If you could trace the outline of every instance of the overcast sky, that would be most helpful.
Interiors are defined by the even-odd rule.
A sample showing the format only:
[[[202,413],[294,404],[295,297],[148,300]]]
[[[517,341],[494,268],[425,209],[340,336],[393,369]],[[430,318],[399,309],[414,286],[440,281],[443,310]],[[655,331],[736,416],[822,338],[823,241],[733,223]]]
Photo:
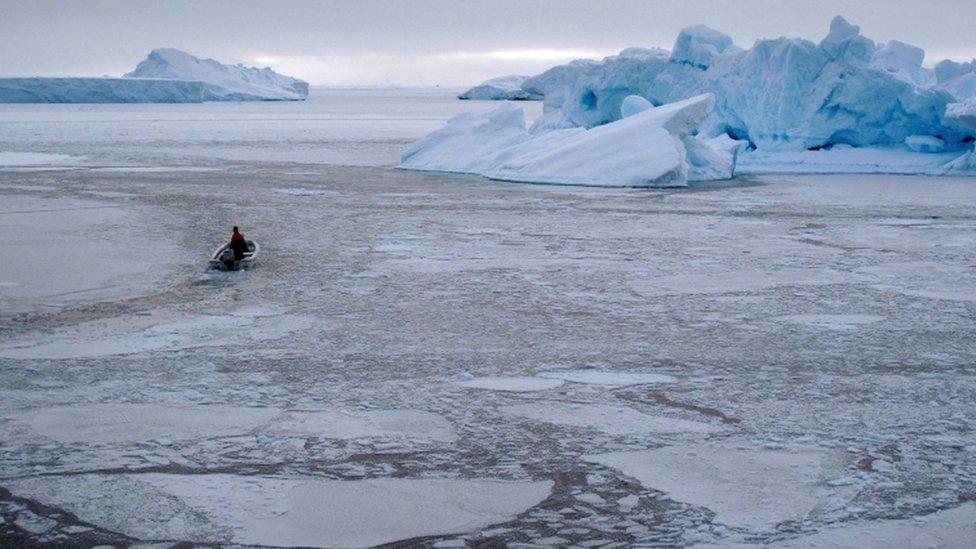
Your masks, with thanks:
[[[492,76],[516,73],[534,73],[577,57],[601,57],[631,46],[670,48],[680,28],[701,22],[731,35],[737,44],[748,48],[757,38],[797,36],[820,41],[834,15],[841,14],[860,26],[863,34],[879,42],[894,38],[923,47],[927,52],[926,65],[947,57],[963,60],[976,56],[976,0],[782,0],[693,0],[681,1],[593,0],[583,1],[483,0],[212,1],[155,0],[0,0],[0,75],[119,75],[132,69],[154,47],[173,47],[224,62],[263,66],[322,85],[433,85],[470,85]]]

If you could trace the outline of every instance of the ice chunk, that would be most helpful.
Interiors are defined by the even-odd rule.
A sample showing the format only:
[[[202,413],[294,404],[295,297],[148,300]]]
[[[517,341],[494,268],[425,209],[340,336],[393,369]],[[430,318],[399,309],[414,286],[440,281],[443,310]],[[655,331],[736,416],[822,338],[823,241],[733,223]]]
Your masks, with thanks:
[[[509,75],[490,79],[458,95],[458,99],[467,100],[542,100],[542,95],[522,89],[522,83],[530,77],[524,75]]]
[[[153,79],[147,78],[51,78],[27,77],[25,78],[0,78],[0,103],[198,103],[205,100],[206,96],[203,82],[194,81]]]
[[[686,161],[683,138],[695,131],[714,106],[714,96],[707,94],[648,110],[617,122],[588,130],[574,129],[552,131],[534,135],[526,131],[521,109],[510,104],[485,111],[463,114],[451,119],[445,127],[430,134],[405,153],[399,168],[408,169],[474,173],[501,180],[558,184],[647,187],[682,186],[687,184],[689,167]]]
[[[621,104],[621,118],[626,118],[635,114],[654,108],[653,104],[646,99],[638,95],[632,95],[625,97]]]
[[[879,70],[885,71],[904,81],[920,87],[928,87],[936,84],[936,77],[934,71],[922,67],[925,54],[924,50],[918,47],[901,42],[897,40],[893,40],[881,46],[874,52],[871,62],[871,66]]]
[[[945,142],[935,136],[915,135],[905,138],[905,145],[910,151],[925,153],[937,153],[942,151],[945,147]]]
[[[689,136],[683,139],[689,166],[688,181],[710,181],[731,179],[734,174],[739,149],[744,145],[744,141],[732,139],[725,135],[710,139],[706,139],[699,136]]]
[[[673,62],[686,64],[704,70],[708,69],[713,63],[714,58],[724,53],[738,50],[729,36],[703,25],[698,25],[684,28],[679,34],[674,46],[670,59]]]
[[[518,514],[542,502],[551,493],[552,481],[525,482],[443,479],[378,479],[354,481],[338,481],[309,476],[288,477],[221,474],[176,475],[151,473],[135,475],[78,475],[67,477],[36,477],[5,482],[4,486],[18,495],[69,511],[83,521],[142,540],[186,540],[194,543],[321,547],[365,547],[425,536],[467,533],[514,519]]]
[[[946,113],[947,118],[960,125],[973,131],[971,132],[976,134],[976,98],[964,102],[951,104],[947,106]]]
[[[202,82],[204,89],[204,99],[210,101],[292,100],[304,100],[308,94],[308,84],[301,80],[279,74],[269,68],[260,69],[241,65],[224,65],[212,59],[199,59],[185,52],[170,48],[155,49],[131,72],[123,76],[127,78],[140,78],[169,79]]]
[[[849,23],[846,19],[839,15],[831,21],[828,35],[823,39],[823,43],[838,44],[848,41],[860,35],[860,27]]]

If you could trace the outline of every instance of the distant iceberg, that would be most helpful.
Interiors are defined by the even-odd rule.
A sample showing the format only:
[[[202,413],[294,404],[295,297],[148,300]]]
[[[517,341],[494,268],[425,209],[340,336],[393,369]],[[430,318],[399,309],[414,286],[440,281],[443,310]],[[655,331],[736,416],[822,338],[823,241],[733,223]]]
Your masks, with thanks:
[[[521,84],[530,77],[523,75],[509,75],[488,80],[458,95],[458,99],[467,100],[539,100],[543,99],[542,95],[523,89]]]
[[[198,81],[203,83],[207,101],[252,101],[275,100],[304,100],[308,94],[308,83],[298,79],[279,74],[269,68],[260,69],[241,65],[224,65],[212,59],[200,59],[180,50],[166,48],[154,50],[131,72],[124,75],[125,78],[144,78]]]
[[[428,171],[442,171],[479,174],[493,179],[537,183],[626,187],[682,187],[695,180],[730,178],[733,174],[737,145],[726,138],[718,142],[696,138],[693,134],[714,108],[715,100],[713,94],[704,94],[684,101],[636,112],[621,120],[591,129],[575,128],[532,134],[526,128],[523,111],[519,106],[508,104],[486,110],[461,114],[449,120],[445,127],[428,135],[405,153],[398,168]]]
[[[44,78],[38,77],[16,78],[0,78],[0,103],[197,103],[207,101],[261,101],[304,100],[308,94],[308,84],[298,79],[278,74],[270,69],[247,68],[240,65],[224,65],[211,59],[200,59],[176,49],[156,49],[132,71],[121,78]]]

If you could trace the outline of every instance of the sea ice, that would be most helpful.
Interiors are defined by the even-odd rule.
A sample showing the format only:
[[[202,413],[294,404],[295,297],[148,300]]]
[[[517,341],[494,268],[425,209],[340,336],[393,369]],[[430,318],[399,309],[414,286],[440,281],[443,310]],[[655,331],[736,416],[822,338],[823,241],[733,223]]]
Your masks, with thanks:
[[[521,84],[529,77],[525,75],[509,75],[490,79],[458,95],[458,99],[467,100],[541,100],[542,96],[523,89]]]
[[[545,379],[544,375],[541,377],[487,377],[475,378],[458,382],[462,387],[501,391],[512,392],[532,392],[552,389],[563,385],[563,380],[557,379]]]
[[[610,435],[620,436],[633,435],[694,433],[703,434],[723,431],[722,427],[700,422],[662,416],[650,416],[627,406],[600,404],[581,404],[553,401],[540,401],[531,403],[507,406],[499,408],[503,414],[562,426],[595,429]]]
[[[199,103],[207,99],[204,82],[181,80],[170,80],[158,78],[122,78],[100,77],[90,78],[68,77],[23,77],[19,78],[0,78],[0,103]]]
[[[33,477],[4,482],[6,487],[19,496],[30,498],[71,512],[81,520],[141,540],[182,540],[197,543],[229,543],[249,545],[328,547],[365,547],[425,536],[466,533],[510,520],[547,498],[552,488],[552,481],[524,482],[448,479],[379,479],[355,481],[337,481],[308,476],[291,477],[243,476],[227,474],[183,475],[159,474],[122,475],[79,475],[67,477]]]
[[[755,530],[768,528],[787,520],[802,520],[823,501],[821,483],[828,468],[828,456],[822,451],[810,449],[784,450],[754,449],[735,449],[703,444],[664,447],[658,449],[590,455],[586,459],[615,469],[640,481],[645,487],[665,492],[670,499],[707,508],[716,513],[716,521],[729,525]]]
[[[271,420],[268,424],[262,427],[262,431],[277,436],[304,436],[335,439],[383,438],[408,438],[447,442],[454,440],[456,436],[453,426],[443,416],[419,410],[399,409],[393,410],[350,411],[346,410],[304,411],[287,411]]]

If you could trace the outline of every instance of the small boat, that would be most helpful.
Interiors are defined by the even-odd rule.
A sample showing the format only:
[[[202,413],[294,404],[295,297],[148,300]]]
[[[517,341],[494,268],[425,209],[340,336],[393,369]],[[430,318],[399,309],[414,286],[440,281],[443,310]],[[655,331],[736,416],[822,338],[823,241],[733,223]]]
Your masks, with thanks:
[[[215,269],[229,271],[252,268],[255,265],[257,256],[260,249],[259,245],[254,240],[245,240],[248,250],[240,260],[235,259],[233,251],[228,243],[221,246],[215,251],[209,263],[210,267]]]

